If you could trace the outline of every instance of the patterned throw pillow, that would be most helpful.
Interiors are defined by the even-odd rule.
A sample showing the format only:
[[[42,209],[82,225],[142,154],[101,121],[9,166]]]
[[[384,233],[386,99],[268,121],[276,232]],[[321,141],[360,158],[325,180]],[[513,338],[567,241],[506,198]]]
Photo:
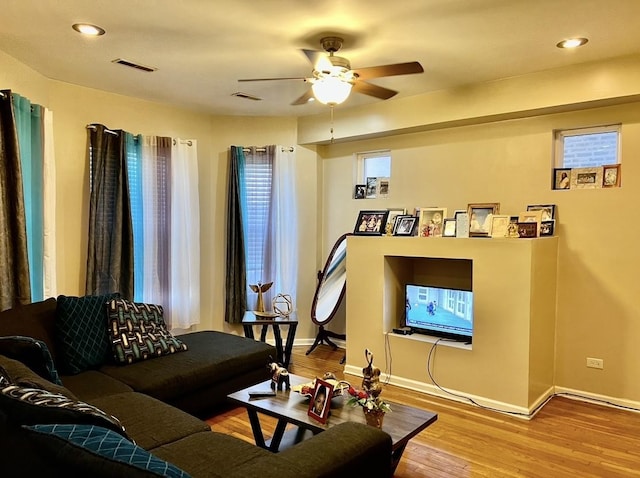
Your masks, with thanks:
[[[120,297],[118,293],[100,296],[92,296],[76,297],[58,296],[58,302],[56,320],[56,336],[59,347],[59,353],[61,360],[60,367],[65,373],[76,374],[86,370],[100,367],[108,360],[110,348],[109,338],[107,330],[107,318],[105,304],[111,300]]]
[[[50,453],[54,453],[57,461],[63,460],[66,467],[77,470],[82,466],[87,473],[88,466],[99,472],[101,476],[124,476],[131,477],[138,476],[142,470],[147,473],[143,476],[154,476],[176,478],[189,478],[188,474],[175,466],[155,456],[121,436],[105,428],[88,425],[74,425],[55,424],[51,425],[38,425],[27,427],[39,434],[38,446],[40,453],[46,456]]]
[[[113,355],[116,362],[122,364],[129,364],[139,361],[187,350],[187,346],[168,331],[164,319],[162,306],[149,304],[135,303],[122,299],[114,299],[108,304],[109,326],[109,331],[112,344]]]
[[[25,387],[13,384],[3,386],[0,390],[0,408],[7,414],[9,422],[18,425],[55,424],[65,423],[70,424],[86,424],[95,425],[107,428],[116,432],[123,436],[128,438],[123,427],[117,418],[107,414],[98,408],[83,402],[71,399],[63,395],[54,393],[41,389]]]
[[[6,336],[0,338],[0,354],[19,361],[23,363],[41,377],[49,381],[58,385],[62,384],[51,355],[45,342],[28,337],[20,336]]]

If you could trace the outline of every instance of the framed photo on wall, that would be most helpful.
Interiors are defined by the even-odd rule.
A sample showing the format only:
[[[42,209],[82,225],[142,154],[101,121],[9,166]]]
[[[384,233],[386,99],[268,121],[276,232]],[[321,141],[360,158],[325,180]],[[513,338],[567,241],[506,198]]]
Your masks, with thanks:
[[[441,237],[447,210],[446,208],[420,208],[418,228],[418,235],[421,237]]]
[[[365,199],[366,193],[366,185],[364,184],[356,184],[354,188],[354,199]]]
[[[331,398],[333,397],[333,386],[329,383],[316,377],[314,391],[309,403],[308,416],[323,424],[327,421],[329,415]]]
[[[363,210],[365,211],[360,211],[354,229],[354,235],[382,235],[385,229],[386,220],[388,215],[388,210]]]
[[[603,188],[616,187],[620,187],[620,164],[616,164],[614,165],[607,165],[603,167]]]
[[[472,203],[468,205],[467,211],[469,218],[469,237],[488,237],[490,232],[493,215],[499,214],[499,203]]]

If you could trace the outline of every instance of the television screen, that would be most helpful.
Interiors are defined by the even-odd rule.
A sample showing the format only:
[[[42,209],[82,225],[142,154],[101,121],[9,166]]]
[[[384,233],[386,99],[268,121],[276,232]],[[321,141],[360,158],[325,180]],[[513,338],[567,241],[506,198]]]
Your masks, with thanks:
[[[411,284],[407,284],[406,289],[406,306],[405,325],[418,333],[453,339],[471,343],[473,334],[473,293],[468,291]]]

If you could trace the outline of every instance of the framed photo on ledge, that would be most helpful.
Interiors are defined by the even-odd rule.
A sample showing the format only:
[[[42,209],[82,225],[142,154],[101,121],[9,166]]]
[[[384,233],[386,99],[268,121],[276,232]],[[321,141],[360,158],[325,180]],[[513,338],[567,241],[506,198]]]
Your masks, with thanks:
[[[354,235],[380,235],[384,234],[386,221],[389,210],[363,210],[365,211],[360,211],[354,229]]]
[[[308,416],[323,424],[327,421],[329,415],[331,399],[333,396],[333,386],[329,383],[316,377],[314,391],[309,403]]]
[[[394,227],[393,234],[395,236],[412,236],[417,221],[417,217],[410,215],[403,215],[397,217]]]
[[[616,187],[620,187],[620,164],[616,164],[614,165],[607,165],[603,167],[603,188]]]
[[[421,237],[441,237],[443,232],[444,220],[446,216],[447,210],[446,208],[420,208],[419,219],[419,230],[418,235]]]
[[[469,237],[489,237],[491,228],[493,215],[499,214],[499,203],[473,203],[468,205],[467,211],[469,218]]]

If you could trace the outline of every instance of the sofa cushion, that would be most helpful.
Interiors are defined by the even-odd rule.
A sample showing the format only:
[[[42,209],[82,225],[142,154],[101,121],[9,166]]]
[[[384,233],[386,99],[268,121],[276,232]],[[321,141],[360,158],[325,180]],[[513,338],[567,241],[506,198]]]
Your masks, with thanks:
[[[28,427],[33,433],[32,438],[36,443],[40,454],[55,457],[58,466],[66,467],[74,472],[69,476],[122,476],[133,477],[144,476],[186,478],[190,476],[172,464],[154,456],[145,450],[118,434],[108,429],[89,425],[80,425],[65,424],[61,425],[37,425]]]
[[[55,298],[50,298],[43,301],[19,306],[0,312],[0,336],[12,336],[17,335],[31,337],[45,342],[55,361],[57,358],[57,351],[55,341],[55,326],[57,302]]]
[[[194,476],[212,478],[226,478],[234,468],[255,460],[265,460],[261,475],[268,469],[269,476],[278,476],[272,472],[270,455],[277,459],[277,455],[266,450],[232,436],[215,432],[201,432],[152,450],[154,455],[172,463]],[[244,475],[248,476],[261,476],[259,475]],[[287,464],[290,470],[291,466]]]
[[[52,357],[48,348],[44,341],[24,336],[5,336],[0,338],[0,354],[22,362],[41,377],[51,382],[61,385],[62,384]]]
[[[137,444],[146,449],[151,450],[156,447],[175,441],[191,434],[210,430],[209,426],[198,418],[144,394],[133,392],[127,392],[94,399],[91,403],[105,412],[117,417],[127,431],[128,436],[134,440]]]
[[[56,338],[61,360],[59,364],[61,369],[64,373],[71,374],[79,373],[86,370],[98,368],[108,360],[110,353],[110,344],[108,336],[106,302],[119,297],[118,293],[105,295],[77,297],[59,296],[58,300],[56,324]]]
[[[65,387],[76,395],[80,399],[84,401],[91,402],[92,399],[104,396],[133,391],[131,387],[107,375],[95,370],[89,370],[79,374],[66,376],[62,376],[62,380]]]
[[[165,356],[156,360],[141,361],[124,367],[109,365],[103,366],[100,371],[122,381],[137,391],[151,395],[165,402],[171,402],[174,398],[191,394],[195,391],[209,387],[213,384],[229,381],[240,375],[257,370],[263,371],[265,380],[269,377],[266,368],[270,355],[274,354],[275,349],[268,344],[243,337],[216,331],[201,331],[179,336],[188,347],[187,352]]]
[[[187,350],[187,346],[169,332],[164,320],[164,314],[162,306],[158,305],[139,303],[134,303],[124,299],[114,299],[109,302],[108,311],[109,333],[113,355],[116,363],[123,364],[130,364],[139,361]]]
[[[0,355],[0,367],[3,367],[11,383],[30,388],[38,388],[46,390],[53,393],[60,394],[72,399],[76,399],[73,393],[61,385],[56,384],[41,377],[28,367],[19,361]]]
[[[105,413],[96,407],[83,402],[74,400],[60,394],[52,393],[46,390],[26,387],[14,384],[9,384],[0,389],[0,407],[8,417],[9,422],[18,425],[54,424],[62,423],[93,424],[111,429],[122,435],[127,436],[118,419]]]

